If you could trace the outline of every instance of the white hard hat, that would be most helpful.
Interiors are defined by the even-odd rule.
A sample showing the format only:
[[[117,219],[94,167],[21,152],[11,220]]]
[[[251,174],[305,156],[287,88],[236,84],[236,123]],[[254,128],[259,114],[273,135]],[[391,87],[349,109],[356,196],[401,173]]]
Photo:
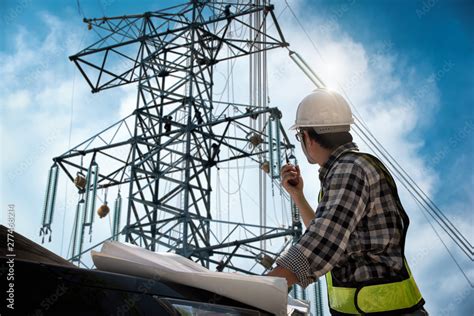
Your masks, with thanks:
[[[318,88],[304,98],[300,103],[297,110],[295,124],[289,129],[294,129],[302,127],[313,127],[317,133],[321,134],[328,133],[342,132],[350,130],[350,124],[354,123],[351,110],[349,105],[342,95],[334,91],[329,90],[325,88]]]

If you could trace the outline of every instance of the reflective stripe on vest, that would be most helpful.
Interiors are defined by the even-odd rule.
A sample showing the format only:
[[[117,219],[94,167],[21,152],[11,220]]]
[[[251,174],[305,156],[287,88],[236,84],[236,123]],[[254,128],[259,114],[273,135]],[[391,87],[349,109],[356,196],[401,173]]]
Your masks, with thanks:
[[[384,172],[398,206],[404,225],[403,235],[401,244],[404,263],[404,267],[407,273],[407,278],[396,281],[386,282],[382,280],[377,284],[373,284],[361,283],[359,287],[341,286],[334,286],[331,272],[326,273],[326,277],[329,305],[332,312],[357,315],[393,311],[410,310],[423,305],[424,301],[409,268],[404,256],[404,243],[409,222],[408,218],[401,204],[394,180],[383,164],[374,156],[364,153],[349,151],[367,157],[370,163],[376,168]],[[322,186],[319,195],[319,201],[321,201],[323,194]]]

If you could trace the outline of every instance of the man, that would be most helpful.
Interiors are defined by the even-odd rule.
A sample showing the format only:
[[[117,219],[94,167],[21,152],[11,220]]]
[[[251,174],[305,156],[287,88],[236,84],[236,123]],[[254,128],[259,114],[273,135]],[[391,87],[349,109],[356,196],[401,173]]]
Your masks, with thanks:
[[[373,314],[416,315],[428,315],[423,308],[424,301],[410,272],[404,256],[404,243],[409,220],[400,202],[393,177],[375,156],[359,152],[349,132],[353,119],[349,105],[340,94],[326,89],[317,89],[302,100],[297,111],[295,125],[291,128],[297,130],[296,136],[309,163],[320,165],[319,176],[321,183],[320,201],[315,213],[303,194],[303,181],[299,167],[288,164],[281,169],[281,181],[300,211],[306,230],[298,242],[276,261],[277,267],[267,275],[285,277],[289,286],[296,284],[306,287],[322,275],[326,275],[330,311],[335,315]]]

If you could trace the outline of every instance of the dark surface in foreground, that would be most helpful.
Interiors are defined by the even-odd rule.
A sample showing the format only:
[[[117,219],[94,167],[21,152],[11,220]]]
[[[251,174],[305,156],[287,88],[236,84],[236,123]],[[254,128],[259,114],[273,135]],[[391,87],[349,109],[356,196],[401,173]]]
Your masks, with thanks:
[[[14,232],[15,241],[15,255],[14,260],[6,256],[6,241],[4,237],[0,244],[1,256],[0,274],[2,299],[0,307],[1,315],[190,315],[191,310],[201,315],[270,315],[252,307],[207,291],[173,283],[101,271],[77,268],[60,257],[55,255],[39,245]],[[9,288],[14,288],[14,310],[8,309],[7,292]],[[0,226],[0,237],[6,236],[6,227]],[[13,266],[14,280],[6,279]]]

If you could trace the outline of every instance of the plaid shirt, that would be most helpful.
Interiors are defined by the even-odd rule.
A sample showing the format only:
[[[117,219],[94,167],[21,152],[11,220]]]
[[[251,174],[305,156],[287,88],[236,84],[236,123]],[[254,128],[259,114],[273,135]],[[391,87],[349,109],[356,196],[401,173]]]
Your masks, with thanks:
[[[398,211],[397,203],[385,176],[382,171],[374,167],[365,156],[348,152],[359,150],[354,143],[348,143],[337,148],[319,171],[319,176],[324,194],[315,212],[315,216],[298,242],[276,261],[277,265],[290,270],[297,276],[300,286],[305,287],[327,272],[331,271],[334,282],[359,282],[381,278],[397,276],[402,268],[403,260],[401,245],[403,230],[403,223]]]

